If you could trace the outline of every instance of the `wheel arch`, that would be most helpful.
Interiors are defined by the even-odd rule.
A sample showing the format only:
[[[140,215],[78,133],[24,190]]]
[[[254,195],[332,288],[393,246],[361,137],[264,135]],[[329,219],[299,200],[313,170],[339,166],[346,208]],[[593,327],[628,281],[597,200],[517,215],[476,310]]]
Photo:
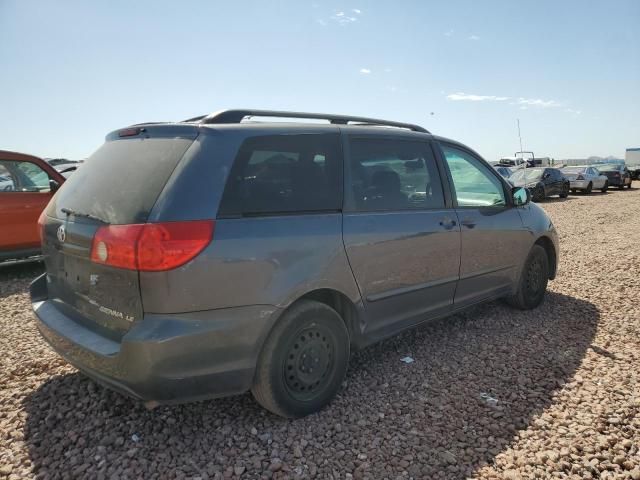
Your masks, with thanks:
[[[554,246],[553,241],[549,237],[545,236],[541,236],[536,240],[535,245],[541,246],[545,251],[549,260],[549,279],[552,280],[556,277],[557,269],[557,253]]]
[[[359,342],[360,323],[362,318],[362,314],[358,306],[344,293],[331,288],[318,288],[307,292],[295,300],[287,309],[301,301],[306,300],[312,300],[327,305],[336,311],[342,318],[349,334],[351,345],[357,347]]]

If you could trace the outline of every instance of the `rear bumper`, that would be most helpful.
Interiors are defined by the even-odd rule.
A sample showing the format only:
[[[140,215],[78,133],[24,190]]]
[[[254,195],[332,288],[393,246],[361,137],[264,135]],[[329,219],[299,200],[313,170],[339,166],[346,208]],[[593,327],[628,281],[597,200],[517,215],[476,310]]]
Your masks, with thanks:
[[[115,341],[79,324],[58,309],[55,301],[46,297],[46,274],[37,278],[31,285],[32,304],[40,333],[56,352],[85,374],[105,386],[141,400],[161,403],[176,403],[243,393],[251,387],[256,363],[261,347],[279,312],[274,306],[250,306],[181,314],[145,314],[143,319],[134,323],[120,341]]]
[[[610,178],[612,177],[608,178],[608,182],[609,186],[616,186],[616,187],[620,186],[624,186],[628,184],[629,182],[628,180],[621,178]]]

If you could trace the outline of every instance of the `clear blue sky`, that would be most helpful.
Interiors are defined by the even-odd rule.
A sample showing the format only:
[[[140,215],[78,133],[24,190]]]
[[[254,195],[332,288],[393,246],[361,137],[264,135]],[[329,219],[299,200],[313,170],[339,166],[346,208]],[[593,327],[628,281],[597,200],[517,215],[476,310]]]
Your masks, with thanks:
[[[224,108],[239,107],[303,110],[373,116],[418,123],[436,133],[463,141],[490,160],[518,151],[516,118],[520,118],[525,149],[557,158],[613,155],[622,157],[626,147],[640,147],[640,0],[581,1],[515,1],[379,2],[356,0],[324,2],[319,0],[297,1],[58,1],[0,0],[0,147],[48,157],[84,158],[97,148],[110,130],[142,121],[178,120]]]

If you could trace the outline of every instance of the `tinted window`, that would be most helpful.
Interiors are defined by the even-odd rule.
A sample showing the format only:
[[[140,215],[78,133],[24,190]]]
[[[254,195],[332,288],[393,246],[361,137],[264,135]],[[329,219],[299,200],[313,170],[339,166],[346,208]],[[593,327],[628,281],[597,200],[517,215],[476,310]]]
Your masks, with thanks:
[[[245,141],[238,152],[232,171],[229,177],[220,211],[220,215],[251,214],[273,214],[299,212],[334,211],[342,209],[342,165],[338,134],[304,134],[302,135],[282,135],[253,137]]]
[[[356,209],[362,211],[444,208],[444,199],[440,179],[430,147],[426,143],[387,139],[356,139],[350,140],[350,169],[352,193]]]
[[[174,169],[193,140],[180,138],[145,138],[107,141],[67,180],[56,196],[57,216],[63,215],[60,209],[65,208],[93,215],[109,223],[116,224],[139,223],[145,222],[156,200]]]
[[[0,191],[5,192],[11,191],[20,192],[50,192],[49,175],[40,167],[37,164],[25,161],[10,161],[0,160]]]
[[[487,206],[502,206],[506,205],[504,190],[501,182],[484,163],[465,151],[442,144],[443,152],[452,177],[458,206],[472,206],[476,207]],[[516,172],[513,176],[514,177],[520,172]]]

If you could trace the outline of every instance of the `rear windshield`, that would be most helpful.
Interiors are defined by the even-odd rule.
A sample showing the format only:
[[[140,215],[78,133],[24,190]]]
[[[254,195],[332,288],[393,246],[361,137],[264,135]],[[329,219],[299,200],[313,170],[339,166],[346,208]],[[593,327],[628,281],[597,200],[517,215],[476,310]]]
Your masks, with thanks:
[[[596,168],[601,171],[618,171],[622,169],[622,166],[614,164],[610,165],[600,165]]]
[[[174,169],[193,140],[181,138],[145,138],[108,141],[102,146],[73,173],[65,183],[56,196],[56,216],[62,217],[61,207],[85,214],[89,214],[111,224],[144,223],[161,191]]]

